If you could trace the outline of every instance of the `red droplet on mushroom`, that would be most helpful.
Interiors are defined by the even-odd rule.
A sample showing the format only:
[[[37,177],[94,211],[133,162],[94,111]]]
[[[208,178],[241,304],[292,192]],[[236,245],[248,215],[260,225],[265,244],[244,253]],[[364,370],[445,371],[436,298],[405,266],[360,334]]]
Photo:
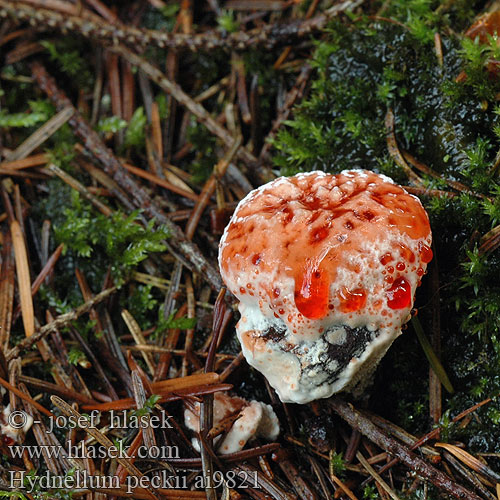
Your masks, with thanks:
[[[361,288],[357,288],[352,291],[345,287],[344,287],[339,291],[340,310],[345,313],[357,311],[365,306],[366,302],[366,294],[365,290]]]
[[[304,272],[300,278],[295,280],[295,304],[299,312],[309,319],[319,319],[325,316],[328,312],[329,292],[329,282],[325,272],[313,267],[309,264],[305,268]]]
[[[427,245],[423,244],[419,246],[421,261],[427,264],[431,261],[433,257],[433,253],[431,249]]]
[[[396,310],[405,308],[411,305],[412,299],[412,293],[410,284],[403,276],[395,280],[391,288],[387,292],[387,303],[390,308]]]
[[[380,259],[380,263],[385,266],[385,265],[393,260],[392,255],[391,253],[385,253]]]

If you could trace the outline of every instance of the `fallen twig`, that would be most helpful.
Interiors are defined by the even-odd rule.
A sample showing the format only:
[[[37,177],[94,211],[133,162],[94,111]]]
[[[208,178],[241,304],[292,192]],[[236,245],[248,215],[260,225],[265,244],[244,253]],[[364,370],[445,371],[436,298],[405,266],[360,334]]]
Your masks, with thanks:
[[[72,11],[64,13],[42,7],[43,4],[31,6],[19,1],[0,0],[0,18],[13,18],[19,21],[26,21],[39,31],[57,30],[65,32],[77,32],[82,36],[108,44],[125,43],[139,47],[156,46],[161,48],[184,49],[193,51],[218,49],[235,50],[245,50],[251,47],[271,48],[276,45],[286,43],[294,39],[306,37],[324,28],[328,21],[342,12],[354,9],[362,4],[364,0],[347,0],[308,20],[266,25],[247,32],[241,31],[225,35],[216,30],[198,34],[172,33],[143,29],[118,23],[114,24],[105,21],[97,16],[89,16],[85,10],[81,16]]]
[[[117,45],[109,49],[113,52],[120,55],[126,60],[138,68],[167,93],[172,95],[177,101],[183,105],[195,116],[198,121],[206,126],[208,130],[222,140],[228,149],[232,149],[238,139],[234,138],[232,134],[215,120],[211,116],[203,106],[187,95],[177,83],[172,81],[156,67],[140,56],[126,47],[121,45]],[[270,180],[273,176],[269,168],[260,165],[255,157],[245,147],[239,147],[235,155],[258,172],[261,182]]]
[[[12,162],[26,158],[29,154],[48,139],[63,125],[68,121],[74,112],[74,107],[65,107],[59,111],[56,115],[51,118],[24,141],[17,149],[10,153],[5,158],[6,162]]]
[[[350,426],[356,429],[373,442],[396,457],[413,471],[422,477],[430,481],[437,487],[453,497],[461,500],[465,499],[470,500],[481,500],[479,496],[453,481],[443,473],[420,458],[406,447],[384,433],[367,418],[351,405],[336,397],[329,400],[329,405],[331,409],[347,422]]]
[[[107,298],[118,289],[116,287],[111,287],[96,295],[90,300],[86,302],[71,312],[60,315],[51,322],[38,329],[29,337],[24,339],[8,352],[6,356],[7,362],[20,356],[23,351],[32,347],[37,342],[50,333],[65,326],[71,322],[77,319],[82,315],[88,312],[95,306]]]
[[[146,191],[133,180],[110,150],[106,146],[66,96],[57,86],[55,82],[40,63],[35,62],[32,67],[33,75],[40,86],[58,109],[73,107],[74,112],[69,121],[75,133],[82,141],[87,149],[103,166],[104,171],[113,178],[121,188],[125,190],[132,198],[136,206],[140,208],[151,218],[155,218],[158,223],[164,225],[171,234],[167,244],[180,252],[183,258],[183,264],[204,276],[208,283],[215,288],[220,289],[221,281],[219,273],[206,259],[196,245],[187,240],[180,228],[169,219],[155,201],[151,200]],[[130,206],[129,200],[121,196],[119,200]]]
[[[419,187],[423,187],[423,184],[419,176],[412,171],[399,149],[395,134],[395,117],[393,111],[389,108],[387,111],[385,118],[386,136],[386,140],[389,153],[391,157],[397,165],[403,169],[409,180]]]

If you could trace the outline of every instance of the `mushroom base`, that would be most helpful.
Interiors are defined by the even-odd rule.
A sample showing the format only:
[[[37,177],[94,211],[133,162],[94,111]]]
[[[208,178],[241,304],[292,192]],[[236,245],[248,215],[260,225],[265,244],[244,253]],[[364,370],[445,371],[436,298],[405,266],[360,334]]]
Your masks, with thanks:
[[[283,402],[306,403],[317,399],[326,398],[337,392],[346,391],[359,395],[371,383],[373,374],[379,362],[395,339],[401,334],[401,329],[378,329],[371,331],[365,327],[354,328],[346,325],[338,325],[330,326],[321,337],[313,341],[290,342],[286,327],[280,322],[266,318],[265,325],[253,325],[245,324],[245,330],[241,329],[242,323],[238,323],[237,334],[242,346],[243,353],[248,363],[262,373],[276,391]]]

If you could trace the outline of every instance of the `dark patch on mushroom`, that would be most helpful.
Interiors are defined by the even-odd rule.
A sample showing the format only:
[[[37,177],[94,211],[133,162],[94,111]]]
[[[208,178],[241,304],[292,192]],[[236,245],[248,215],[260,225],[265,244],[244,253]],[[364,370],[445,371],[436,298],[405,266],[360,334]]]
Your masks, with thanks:
[[[261,337],[268,342],[274,343],[276,348],[284,352],[291,352],[298,357],[302,365],[301,372],[301,377],[309,378],[307,374],[311,371],[323,373],[323,377],[314,377],[318,382],[314,385],[321,386],[326,382],[332,384],[336,381],[352,359],[360,357],[372,341],[378,337],[381,330],[371,331],[364,327],[354,328],[344,325],[336,325],[326,330],[322,338],[326,345],[325,351],[319,355],[319,359],[317,363],[310,363],[306,365],[308,355],[308,351],[306,343],[302,342],[298,344],[291,344],[285,340],[287,330],[284,324],[282,325],[275,325],[268,328]],[[340,329],[344,329],[346,333],[345,338],[342,343],[332,343],[328,342],[328,334],[336,331]],[[332,359],[337,362],[332,368],[331,363]]]
[[[351,328],[348,326],[340,325],[332,327],[325,332],[323,339],[327,346],[326,351],[319,356],[319,362],[310,364],[305,366],[302,363],[302,372],[301,377],[307,377],[308,372],[312,370],[316,371],[320,371],[324,373],[324,377],[330,384],[335,382],[353,358],[359,358],[367,348],[368,344],[372,342],[379,334],[379,330],[371,331],[364,327],[356,328]],[[346,330],[345,340],[340,344],[328,342],[328,333],[336,331],[341,328]],[[296,349],[295,352],[300,358],[304,357],[300,349]],[[333,360],[337,361],[333,368],[329,363]],[[317,384],[318,386],[323,384],[324,380]]]
[[[280,343],[284,339],[286,332],[286,327],[283,323],[283,325],[279,325],[271,326],[267,329],[261,337],[262,338],[267,341],[271,341],[276,343]],[[280,346],[281,350],[286,350],[282,347]]]

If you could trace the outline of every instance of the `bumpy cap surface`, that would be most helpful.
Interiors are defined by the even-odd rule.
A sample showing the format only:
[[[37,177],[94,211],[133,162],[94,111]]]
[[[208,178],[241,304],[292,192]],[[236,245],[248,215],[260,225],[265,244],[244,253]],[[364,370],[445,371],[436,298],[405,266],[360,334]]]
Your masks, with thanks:
[[[352,170],[336,175],[314,172],[275,180],[250,193],[240,202],[220,242],[219,261],[222,276],[229,289],[240,301],[239,308],[241,317],[236,329],[247,361],[266,376],[283,401],[303,403],[358,386],[361,379],[369,376],[394,339],[399,335],[412,307],[415,290],[432,257],[429,219],[419,200],[387,177],[367,171]]]

